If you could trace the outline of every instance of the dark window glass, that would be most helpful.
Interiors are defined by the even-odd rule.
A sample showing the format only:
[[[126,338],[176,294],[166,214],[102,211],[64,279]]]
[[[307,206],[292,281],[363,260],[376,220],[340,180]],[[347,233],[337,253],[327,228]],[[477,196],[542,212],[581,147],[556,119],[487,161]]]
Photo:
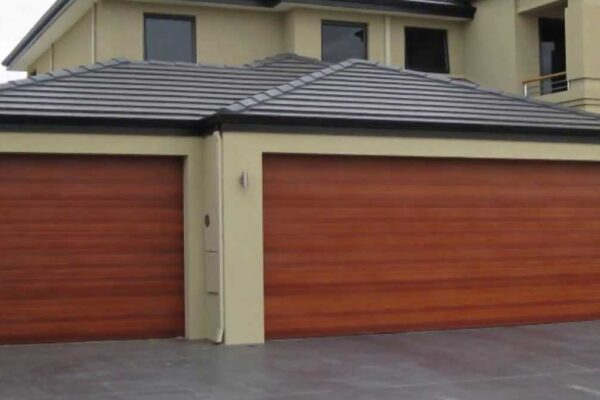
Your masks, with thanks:
[[[446,30],[407,27],[405,31],[406,37],[406,68],[412,70],[435,73],[449,73],[449,66],[447,44],[447,34]]]
[[[187,62],[196,63],[195,44],[195,25],[193,17],[145,15],[145,60],[152,60],[178,62]]]
[[[336,22],[323,22],[322,27],[322,60],[329,62],[340,62],[351,58],[362,59],[367,59],[367,25],[363,24]]]
[[[542,76],[566,72],[566,43],[565,24],[564,20],[541,18],[539,22],[540,52],[540,72]],[[545,94],[567,90],[567,86],[566,77],[563,75],[541,81],[541,94]]]

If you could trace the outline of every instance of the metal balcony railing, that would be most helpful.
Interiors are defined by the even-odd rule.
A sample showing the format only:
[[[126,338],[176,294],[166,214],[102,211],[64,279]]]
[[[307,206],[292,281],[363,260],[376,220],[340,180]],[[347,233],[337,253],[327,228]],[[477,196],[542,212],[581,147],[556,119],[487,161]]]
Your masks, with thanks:
[[[523,81],[523,94],[527,97],[536,97],[559,92],[568,91],[570,87],[570,82],[567,76],[567,71],[553,74],[541,76]]]

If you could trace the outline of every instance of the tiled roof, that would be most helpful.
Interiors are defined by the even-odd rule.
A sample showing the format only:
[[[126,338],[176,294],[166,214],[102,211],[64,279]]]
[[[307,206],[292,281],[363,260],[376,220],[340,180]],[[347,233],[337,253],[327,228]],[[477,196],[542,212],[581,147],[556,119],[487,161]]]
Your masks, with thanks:
[[[286,54],[238,67],[154,62],[134,62],[118,60],[56,72],[6,84],[0,87],[0,124],[43,120],[65,122],[84,119],[96,124],[105,121],[118,125],[120,121],[143,122],[161,121],[167,124],[204,124],[217,120],[249,123],[280,122],[325,126],[382,126],[393,129],[423,127],[444,130],[476,127],[480,130],[533,132],[538,131],[569,133],[600,133],[600,116],[484,88],[470,82],[397,69],[368,61],[351,60],[331,65],[313,59]]]
[[[384,122],[400,125],[436,124],[450,127],[454,125],[468,126],[473,125],[499,128],[506,127],[600,131],[600,116],[493,90],[466,81],[398,69],[363,60],[349,60],[306,75],[293,81],[237,102],[227,108],[227,112],[254,117],[266,117],[317,119],[322,123],[344,120]]]
[[[219,109],[235,101],[294,79],[305,74],[324,68],[328,65],[312,59],[291,55],[281,55],[241,67],[153,62],[133,62],[115,59],[108,62],[45,74],[0,86],[0,119],[4,116],[64,117],[83,118],[110,118],[194,121],[213,114]]]

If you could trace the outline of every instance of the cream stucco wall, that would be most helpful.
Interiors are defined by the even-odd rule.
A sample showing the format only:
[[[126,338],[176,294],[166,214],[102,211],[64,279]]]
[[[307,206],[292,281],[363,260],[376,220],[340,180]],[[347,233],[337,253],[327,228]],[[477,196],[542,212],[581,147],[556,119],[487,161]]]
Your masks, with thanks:
[[[28,69],[43,73],[54,69],[72,67],[117,57],[139,60],[144,59],[143,14],[148,13],[186,15],[196,17],[197,62],[238,65],[284,52],[291,52],[314,58],[321,58],[321,24],[323,20],[358,22],[368,24],[368,53],[370,60],[389,63],[403,67],[405,54],[404,31],[405,26],[427,27],[448,30],[449,58],[452,75],[464,76],[464,61],[463,28],[467,21],[428,17],[413,17],[405,15],[394,15],[388,18],[385,14],[381,13],[302,7],[298,6],[288,10],[273,10],[218,7],[207,5],[165,5],[155,2],[112,0],[102,0],[97,3],[95,11],[91,10],[59,40],[54,43],[50,52],[39,59]],[[389,39],[389,54],[386,54],[386,46]],[[388,26],[389,38],[386,33],[386,22]]]
[[[213,190],[211,186],[205,187],[206,182],[215,182],[210,174],[215,173],[206,167],[205,159],[205,139],[198,137],[156,136],[149,131],[147,135],[124,135],[57,133],[30,133],[0,132],[0,158],[2,153],[84,154],[105,155],[126,155],[179,156],[184,158],[184,190],[185,280],[186,337],[190,339],[206,338],[216,340],[220,322],[210,317],[221,312],[205,288],[205,262],[203,217],[205,213],[204,205],[207,200],[204,193]]]
[[[465,75],[476,82],[512,92],[520,91],[517,70],[515,16],[514,0],[477,0],[473,3],[477,8],[476,18],[466,24],[464,35],[465,57]]]
[[[41,55],[27,70],[28,74],[44,74],[53,71],[53,63],[52,56],[53,58],[52,47]]]
[[[598,38],[600,34],[600,0],[570,0],[565,15],[567,46],[567,69],[568,77],[572,82],[572,94],[568,96],[570,101],[579,103],[579,108],[587,111],[600,112],[600,42]]]
[[[55,70],[67,68],[72,68],[80,65],[91,64],[95,62],[93,51],[93,11],[91,8],[84,16],[69,29],[40,56],[32,65],[27,68],[29,74],[35,73],[40,74],[47,73]]]
[[[92,40],[93,42],[93,21],[92,23],[93,14],[92,10],[90,10],[68,31],[63,35],[61,39],[54,44],[54,69],[63,69],[85,64],[90,64],[94,62]]]
[[[268,153],[336,154],[353,155],[429,157],[446,157],[510,159],[573,160],[600,161],[600,144],[587,144],[488,140],[442,139],[399,137],[378,137],[351,135],[345,136],[294,134],[278,134],[239,132],[225,132],[223,139],[224,249],[225,337],[226,344],[264,343],[263,219],[262,198],[262,154]],[[245,189],[240,186],[238,179],[242,172],[248,172],[249,186]]]
[[[196,42],[198,63],[241,64],[280,53],[284,51],[283,19],[279,13],[200,6],[162,5],[154,3],[108,0],[104,0],[98,5],[97,26],[97,56],[99,60],[117,57],[124,57],[134,60],[142,60],[144,56],[143,17],[145,13],[171,14],[195,16],[197,33]]]
[[[537,14],[523,13],[518,12],[519,0],[475,0],[474,4],[477,9],[476,17],[465,25],[464,38],[464,44],[465,54],[464,61],[466,77],[486,86],[497,88],[510,93],[519,94],[523,93],[522,81],[540,76],[539,55],[539,27]]]

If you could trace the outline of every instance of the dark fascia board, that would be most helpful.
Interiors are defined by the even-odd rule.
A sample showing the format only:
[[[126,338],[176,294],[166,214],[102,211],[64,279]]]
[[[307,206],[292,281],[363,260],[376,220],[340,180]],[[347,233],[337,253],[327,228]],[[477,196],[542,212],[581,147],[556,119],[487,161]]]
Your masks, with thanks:
[[[461,18],[471,19],[475,16],[476,8],[467,0],[456,0],[456,3],[446,3],[437,1],[425,0],[187,0],[191,2],[223,4],[254,7],[273,8],[285,4],[298,4],[360,9],[425,14]]]
[[[527,127],[460,123],[460,124],[384,121],[340,119],[329,118],[261,116],[239,114],[224,112],[202,120],[199,125],[199,132],[212,132],[217,129],[229,130],[233,128],[241,128],[254,132],[290,132],[313,133],[327,133],[338,132],[345,135],[355,131],[357,135],[366,134],[377,136],[398,136],[402,132],[420,131],[425,132],[430,136],[435,133],[440,137],[467,138],[477,138],[498,140],[547,141],[573,143],[582,141],[586,143],[591,142],[600,142],[600,131],[580,129],[567,129],[539,127]]]
[[[368,121],[344,119],[318,118],[258,116],[243,115],[230,113],[222,113],[197,121],[148,120],[144,119],[51,117],[34,117],[28,116],[0,117],[0,131],[10,132],[85,133],[158,135],[181,136],[205,136],[217,131],[223,132],[238,131],[269,133],[292,133],[367,136],[449,138],[509,141],[600,144],[600,132],[587,130],[567,130],[562,129],[517,127],[490,125],[466,124],[409,123],[390,121]]]
[[[468,19],[474,19],[476,8],[469,3],[465,1],[460,4],[454,4],[450,3],[446,4],[434,2],[424,2],[409,0],[281,0],[280,4],[300,4],[324,6],[370,10],[411,13],[441,16]]]
[[[25,132],[29,131],[78,132],[87,132],[91,130],[100,130],[107,133],[136,132],[141,134],[145,134],[149,132],[158,132],[155,134],[161,134],[161,132],[169,132],[170,135],[187,136],[198,135],[198,121],[190,121],[156,120],[137,118],[103,118],[71,117],[63,116],[57,117],[43,116],[22,116],[0,116],[0,131],[6,131]]]
[[[425,0],[421,1],[417,0],[188,0],[191,2],[197,2],[212,3],[271,8],[286,4],[326,6],[330,7],[385,11],[392,12],[400,12],[424,14],[469,19],[473,19],[477,9],[466,0],[459,0],[455,3],[434,2]]]
[[[467,1],[461,1],[461,4],[449,4],[425,2],[411,0],[188,0],[192,2],[198,2],[236,5],[254,7],[262,7],[273,8],[281,4],[300,4],[362,9],[388,11],[424,14],[470,19],[474,18],[476,9]],[[57,16],[61,13],[71,4],[73,0],[57,0],[11,52],[2,62],[5,67],[13,63],[16,59],[47,26]]]
[[[29,46],[32,41],[36,39],[39,34],[47,27],[49,23],[65,9],[73,0],[57,0],[26,35],[2,62],[2,65],[7,66],[13,63],[18,56]]]

